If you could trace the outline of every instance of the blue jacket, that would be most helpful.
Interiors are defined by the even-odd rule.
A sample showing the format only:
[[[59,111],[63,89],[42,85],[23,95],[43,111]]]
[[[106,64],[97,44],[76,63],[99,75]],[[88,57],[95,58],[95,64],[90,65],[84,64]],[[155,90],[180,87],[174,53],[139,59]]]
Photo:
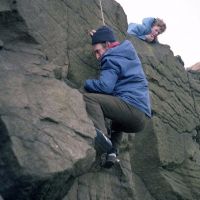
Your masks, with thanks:
[[[150,99],[149,96],[148,83],[146,78],[139,58],[131,42],[126,40],[118,46],[107,50],[105,54],[101,57],[101,67],[99,79],[92,79],[86,80],[84,87],[87,91],[95,93],[100,93],[112,95],[118,97],[137,108],[151,117]]]
[[[154,23],[155,19],[155,18],[150,17],[148,18],[144,18],[142,22],[142,24],[130,23],[128,26],[128,30],[126,31],[130,34],[134,35],[143,40],[145,40],[145,35],[149,35],[147,34],[151,33],[152,24]]]

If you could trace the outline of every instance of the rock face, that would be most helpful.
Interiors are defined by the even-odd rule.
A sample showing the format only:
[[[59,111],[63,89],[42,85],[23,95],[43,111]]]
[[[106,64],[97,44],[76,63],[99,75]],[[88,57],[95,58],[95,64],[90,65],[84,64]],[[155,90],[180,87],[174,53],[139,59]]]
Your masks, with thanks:
[[[135,46],[139,53],[149,81],[152,102],[153,118],[150,126],[141,134],[136,134],[133,146],[134,151],[131,151],[133,160],[132,163],[134,172],[141,177],[154,199],[200,199],[199,179],[200,165],[199,138],[199,101],[199,81],[200,74],[196,74],[195,78],[191,73],[187,73],[181,64],[176,59],[168,46],[156,44],[152,46],[140,41],[134,39]]]
[[[91,52],[90,39],[86,32],[101,25],[101,15],[98,0],[49,0],[11,1],[1,0],[0,5],[0,89],[1,93],[0,102],[0,199],[9,200],[75,200],[103,199],[166,200],[200,200],[200,194],[200,90],[200,74],[196,72],[186,72],[180,60],[175,57],[169,46],[158,44],[148,44],[133,37],[129,37],[137,50],[148,78],[152,104],[153,117],[147,124],[145,130],[137,134],[124,134],[123,142],[120,151],[120,164],[109,170],[99,169],[97,165],[93,143],[95,132],[92,122],[87,115],[81,93],[76,89],[71,88],[68,83],[76,87],[80,87],[85,79],[97,75],[98,66]],[[125,39],[127,23],[126,16],[119,4],[112,0],[103,1],[103,5],[106,23],[112,26],[117,34],[120,41]]]

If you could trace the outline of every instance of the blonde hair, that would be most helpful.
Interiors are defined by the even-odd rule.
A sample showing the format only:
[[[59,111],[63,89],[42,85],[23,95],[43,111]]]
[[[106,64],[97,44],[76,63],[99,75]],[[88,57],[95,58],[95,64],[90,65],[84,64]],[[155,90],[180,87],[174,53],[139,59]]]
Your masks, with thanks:
[[[165,22],[161,19],[160,18],[156,18],[154,24],[153,22],[153,26],[157,25],[158,26],[161,28],[161,33],[162,33],[166,30],[166,26]]]

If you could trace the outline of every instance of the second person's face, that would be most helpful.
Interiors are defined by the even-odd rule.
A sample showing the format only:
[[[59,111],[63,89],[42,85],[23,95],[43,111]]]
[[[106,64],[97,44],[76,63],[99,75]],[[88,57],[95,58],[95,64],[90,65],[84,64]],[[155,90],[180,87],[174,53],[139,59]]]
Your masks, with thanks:
[[[161,32],[161,27],[156,25],[152,27],[151,30],[151,34],[155,37],[157,37]]]

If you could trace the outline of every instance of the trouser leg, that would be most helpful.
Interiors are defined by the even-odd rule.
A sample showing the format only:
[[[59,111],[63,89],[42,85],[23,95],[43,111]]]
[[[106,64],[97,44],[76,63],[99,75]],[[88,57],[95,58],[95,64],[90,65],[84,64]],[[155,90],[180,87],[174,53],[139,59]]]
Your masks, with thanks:
[[[122,132],[118,132],[112,131],[111,136],[112,148],[113,146],[112,151],[115,152],[117,155],[119,153],[119,149],[122,139],[123,133]]]
[[[133,106],[125,102],[119,98],[117,97],[103,94],[89,93],[85,93],[84,95],[84,99],[86,103],[86,108],[89,116],[92,120],[94,124],[94,126],[102,131],[106,134],[107,134],[107,130],[105,124],[105,118],[111,119],[113,123],[112,127],[118,132],[137,132],[143,129],[143,128],[145,124],[145,118],[146,118],[145,114]]]
[[[90,118],[93,122],[94,126],[105,134],[108,135],[106,126],[105,121],[105,119],[103,111],[101,105],[102,104],[100,99],[98,99],[98,97],[100,98],[101,96],[101,95],[90,93],[85,93],[84,96],[84,100],[86,104],[86,109],[88,114]]]

